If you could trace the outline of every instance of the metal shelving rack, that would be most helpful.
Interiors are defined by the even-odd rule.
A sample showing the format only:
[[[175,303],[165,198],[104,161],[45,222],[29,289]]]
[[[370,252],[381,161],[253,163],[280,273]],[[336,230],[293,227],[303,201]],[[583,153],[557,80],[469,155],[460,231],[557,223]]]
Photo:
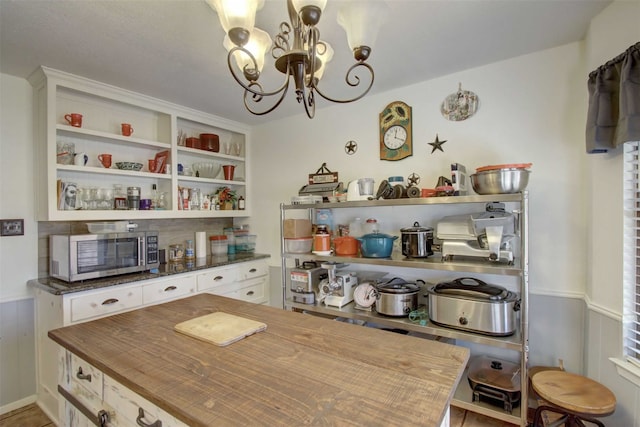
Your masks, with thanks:
[[[465,374],[454,394],[451,405],[496,419],[525,426],[527,425],[528,390],[528,354],[529,350],[528,321],[528,191],[516,194],[457,196],[408,199],[345,202],[314,204],[280,205],[281,233],[281,252],[283,308],[328,317],[338,317],[368,321],[386,327],[407,330],[438,337],[442,337],[520,352],[521,395],[520,404],[510,414],[500,408],[481,401],[472,401],[473,394]],[[495,264],[479,260],[442,262],[438,253],[427,259],[418,260],[405,258],[396,254],[387,259],[329,256],[318,256],[314,254],[296,254],[286,253],[283,235],[283,229],[287,211],[296,210],[308,210],[309,218],[313,218],[314,208],[331,208],[338,209],[347,208],[374,209],[380,207],[422,206],[426,209],[433,209],[440,205],[485,204],[491,202],[518,203],[520,208],[514,210],[519,218],[520,256],[516,258],[513,265]],[[342,263],[374,265],[405,268],[412,268],[470,273],[499,275],[517,277],[520,282],[520,326],[514,335],[507,337],[493,337],[439,326],[432,324],[422,325],[412,322],[407,318],[393,318],[380,315],[373,311],[356,310],[352,302],[341,308],[329,307],[322,304],[303,304],[294,302],[287,298],[287,263],[288,259],[331,261]]]

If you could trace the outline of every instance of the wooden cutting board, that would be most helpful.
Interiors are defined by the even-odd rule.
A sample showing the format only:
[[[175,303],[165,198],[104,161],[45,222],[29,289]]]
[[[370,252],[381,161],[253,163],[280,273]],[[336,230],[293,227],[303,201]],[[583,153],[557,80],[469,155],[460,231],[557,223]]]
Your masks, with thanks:
[[[177,324],[173,327],[176,331],[201,340],[213,343],[219,346],[226,346],[243,338],[266,329],[267,324],[222,312],[216,312],[210,314],[191,319],[187,321]]]

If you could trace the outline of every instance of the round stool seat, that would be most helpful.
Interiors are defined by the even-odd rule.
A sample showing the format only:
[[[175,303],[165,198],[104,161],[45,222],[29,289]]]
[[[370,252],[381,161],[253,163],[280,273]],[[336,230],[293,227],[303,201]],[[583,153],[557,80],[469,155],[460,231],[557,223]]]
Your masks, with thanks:
[[[586,377],[562,371],[541,371],[532,376],[532,386],[542,399],[561,408],[578,413],[597,417],[609,415],[614,412],[616,404],[616,397],[608,388],[597,382]]]

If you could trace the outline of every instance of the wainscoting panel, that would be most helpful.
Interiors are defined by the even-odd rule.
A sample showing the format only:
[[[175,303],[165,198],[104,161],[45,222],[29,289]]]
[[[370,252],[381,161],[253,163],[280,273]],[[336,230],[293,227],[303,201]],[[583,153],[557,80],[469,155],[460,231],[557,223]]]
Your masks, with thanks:
[[[15,409],[8,406],[17,401],[21,401],[27,397],[31,396],[35,399],[36,388],[35,357],[34,300],[30,298],[0,303],[0,408]]]

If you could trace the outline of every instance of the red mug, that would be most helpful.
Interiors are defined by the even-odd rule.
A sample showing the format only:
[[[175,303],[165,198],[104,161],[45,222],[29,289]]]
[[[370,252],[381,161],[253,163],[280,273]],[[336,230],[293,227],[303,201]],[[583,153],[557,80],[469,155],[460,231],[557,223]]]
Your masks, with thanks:
[[[224,165],[222,166],[225,180],[233,180],[234,174],[235,165]]]
[[[122,123],[121,126],[122,135],[126,136],[130,136],[133,132],[134,130],[131,125],[131,124],[126,123]]]
[[[73,113],[69,114],[64,115],[65,120],[72,126],[75,127],[81,127],[82,125],[82,115],[77,113]]]
[[[154,159],[149,159],[148,162],[148,166],[149,172],[156,172],[156,160]]]
[[[110,154],[100,154],[99,156],[98,154],[98,159],[102,164],[105,168],[110,168],[112,163],[112,155]]]

